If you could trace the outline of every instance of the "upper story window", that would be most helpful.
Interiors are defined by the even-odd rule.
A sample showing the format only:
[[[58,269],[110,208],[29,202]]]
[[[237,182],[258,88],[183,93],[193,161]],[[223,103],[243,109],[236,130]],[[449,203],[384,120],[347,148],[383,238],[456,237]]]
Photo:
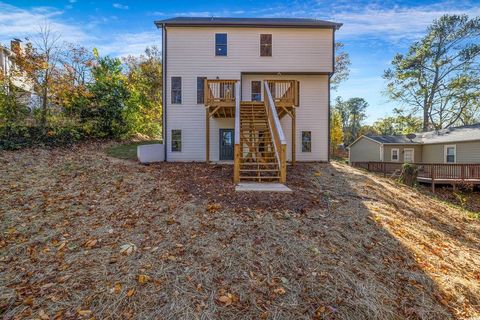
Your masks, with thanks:
[[[261,101],[261,81],[252,81],[251,84],[251,100],[254,101]]]
[[[261,34],[260,37],[260,56],[272,56],[272,34]]]
[[[216,34],[215,35],[215,55],[218,56],[227,56],[227,34],[225,33],[218,33]]]
[[[197,104],[203,104],[204,102],[204,85],[206,77],[197,77]]]
[[[182,78],[180,77],[172,77],[171,80],[171,103],[174,104],[181,104],[182,102]]]

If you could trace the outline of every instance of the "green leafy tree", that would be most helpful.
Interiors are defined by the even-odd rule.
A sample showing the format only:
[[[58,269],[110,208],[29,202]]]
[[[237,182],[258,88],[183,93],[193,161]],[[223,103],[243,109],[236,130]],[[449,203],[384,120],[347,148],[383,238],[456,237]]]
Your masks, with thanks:
[[[134,134],[142,134],[152,138],[157,138],[161,136],[162,122],[162,71],[161,54],[157,47],[146,48],[145,54],[138,57],[129,57],[125,59],[127,70],[126,74],[130,95],[125,114],[126,120],[129,124],[130,131]]]
[[[120,59],[107,57],[98,57],[98,53],[96,53],[96,64],[92,70],[92,74],[93,82],[87,86],[91,95],[91,104],[89,108],[83,110],[82,117],[84,121],[93,120],[95,135],[105,138],[120,138],[129,131],[124,115],[125,115],[126,104],[130,96],[126,79],[122,72],[122,63]]]
[[[340,97],[336,97],[336,102],[334,108],[336,112],[338,112],[342,120],[343,134],[344,144],[348,145],[356,139],[360,135],[360,131],[362,124],[366,117],[366,108],[368,107],[368,103],[362,98],[355,97],[348,100],[344,102]]]
[[[332,113],[330,131],[331,149],[331,153],[334,157],[337,154],[338,148],[343,142],[343,132],[342,121],[340,113],[338,111],[334,110]]]
[[[387,81],[387,93],[390,98],[409,108],[412,113],[420,113],[423,119],[422,129],[426,131],[432,129],[439,129],[471,120],[472,108],[477,110],[480,98],[480,68],[479,64],[480,48],[480,17],[470,18],[466,15],[445,15],[432,23],[425,36],[411,45],[407,54],[397,54],[392,61],[392,67],[384,72],[384,77]]]
[[[405,113],[402,109],[393,109],[394,115],[386,117],[375,122],[373,125],[375,129],[379,134],[386,135],[405,135],[410,133],[419,132],[422,130],[422,119]]]

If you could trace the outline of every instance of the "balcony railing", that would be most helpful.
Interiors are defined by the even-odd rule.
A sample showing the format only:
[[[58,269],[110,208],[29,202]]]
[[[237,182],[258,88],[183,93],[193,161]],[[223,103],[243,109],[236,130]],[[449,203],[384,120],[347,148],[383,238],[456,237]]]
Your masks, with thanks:
[[[216,106],[235,107],[235,101],[238,89],[236,87],[237,80],[209,80],[205,79],[204,86],[204,100],[205,106]]]
[[[275,102],[276,106],[299,106],[299,82],[296,80],[266,80],[266,84],[267,83],[272,96],[273,101]]]

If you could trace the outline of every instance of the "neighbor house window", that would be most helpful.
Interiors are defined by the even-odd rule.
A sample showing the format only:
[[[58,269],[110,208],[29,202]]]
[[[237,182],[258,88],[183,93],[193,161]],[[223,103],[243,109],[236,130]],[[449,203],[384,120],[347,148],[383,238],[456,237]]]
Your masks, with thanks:
[[[272,34],[261,34],[260,37],[260,56],[272,56]]]
[[[391,161],[399,161],[399,149],[397,148],[393,148],[395,149],[391,149]]]
[[[172,152],[181,152],[182,145],[182,141],[181,136],[182,138],[181,130],[172,130],[171,141],[171,148]]]
[[[445,158],[445,162],[448,163],[456,163],[456,145],[446,145],[444,148]]]
[[[302,131],[302,152],[311,152],[311,131]]]
[[[252,101],[261,101],[261,81],[252,81],[251,84],[251,97]]]
[[[172,77],[171,80],[171,103],[174,104],[181,104],[182,102],[182,78],[180,77]]]
[[[197,77],[197,104],[203,104],[204,102],[204,80],[207,78],[205,77]]]
[[[215,34],[215,55],[218,56],[227,56],[227,34],[223,33],[219,34]]]

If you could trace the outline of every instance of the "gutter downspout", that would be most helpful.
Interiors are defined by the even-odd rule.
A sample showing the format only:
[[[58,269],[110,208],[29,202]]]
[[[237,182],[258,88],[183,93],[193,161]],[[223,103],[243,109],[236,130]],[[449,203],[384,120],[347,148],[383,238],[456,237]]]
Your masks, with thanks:
[[[164,161],[167,162],[167,132],[167,38],[166,25],[162,24],[162,81],[163,92],[162,93],[162,99],[163,121],[162,136],[164,148]]]
[[[328,158],[327,162],[331,162],[331,78],[335,72],[335,28],[332,28],[332,72],[329,74],[328,79],[328,132]]]

